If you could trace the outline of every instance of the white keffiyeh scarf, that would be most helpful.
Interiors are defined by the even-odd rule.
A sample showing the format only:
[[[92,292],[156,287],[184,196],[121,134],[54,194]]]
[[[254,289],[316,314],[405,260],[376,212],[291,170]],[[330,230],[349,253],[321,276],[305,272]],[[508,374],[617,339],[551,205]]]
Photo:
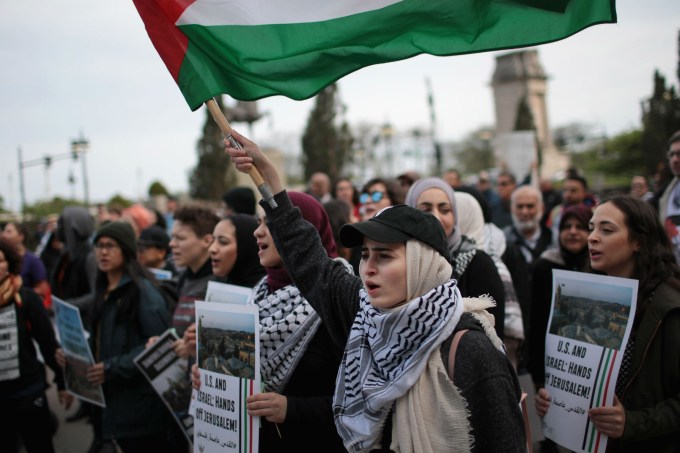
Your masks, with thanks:
[[[299,360],[321,324],[320,318],[308,302],[301,296],[297,286],[289,285],[268,294],[267,280],[265,276],[253,289],[252,301],[259,306],[260,326],[260,351],[262,380],[267,391],[281,392],[286,385]]]
[[[360,291],[360,309],[353,324],[338,375],[333,407],[337,428],[346,448],[351,451],[367,451],[378,442],[387,416],[395,400],[401,397],[416,383],[424,369],[432,352],[451,335],[463,311],[460,294],[453,279],[394,310],[384,311],[372,307],[364,290]]]

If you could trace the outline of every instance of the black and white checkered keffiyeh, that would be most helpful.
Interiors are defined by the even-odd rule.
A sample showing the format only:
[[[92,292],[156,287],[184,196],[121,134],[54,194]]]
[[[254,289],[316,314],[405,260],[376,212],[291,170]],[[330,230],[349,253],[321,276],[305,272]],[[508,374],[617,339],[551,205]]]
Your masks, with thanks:
[[[293,285],[288,285],[269,294],[266,276],[253,289],[253,302],[259,306],[260,326],[260,351],[262,380],[267,391],[281,392],[285,387],[299,360],[306,350],[309,343],[314,336],[321,323],[319,316],[301,295],[297,287]]]
[[[349,451],[363,451],[372,447],[379,441],[382,428],[394,401],[405,394],[419,378],[433,350],[451,335],[463,311],[460,293],[454,280],[450,280],[395,310],[380,310],[372,307],[364,290],[360,291],[360,309],[353,324],[338,375],[333,407],[337,429]]]

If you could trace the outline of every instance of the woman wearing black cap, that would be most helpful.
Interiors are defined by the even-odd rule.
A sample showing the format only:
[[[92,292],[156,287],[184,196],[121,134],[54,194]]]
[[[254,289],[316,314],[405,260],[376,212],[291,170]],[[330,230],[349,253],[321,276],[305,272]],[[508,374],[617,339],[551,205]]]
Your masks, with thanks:
[[[340,239],[346,247],[363,246],[359,277],[349,274],[343,265],[327,258],[315,229],[303,219],[291,203],[273,166],[254,143],[234,132],[244,151],[227,145],[226,150],[240,171],[249,172],[254,162],[275,195],[278,206],[273,209],[264,202],[269,228],[286,267],[303,295],[310,301],[334,340],[346,349],[339,371],[333,404],[336,426],[346,448],[351,451],[439,452],[444,451],[523,451],[525,435],[518,403],[520,392],[516,377],[484,309],[491,305],[484,299],[463,301],[451,275],[446,239],[440,223],[434,216],[404,205],[385,208],[368,221],[342,227]],[[248,410],[257,416],[258,403],[249,399]]]
[[[129,224],[122,222],[112,222],[103,226],[96,234],[94,240],[95,253],[98,267],[90,333],[90,343],[96,363],[87,370],[87,378],[92,384],[102,385],[107,406],[101,412],[101,424],[104,440],[115,440],[123,452],[168,450],[166,438],[167,421],[165,408],[153,389],[132,361],[143,349],[148,337],[162,334],[169,326],[169,318],[163,297],[136,259],[136,244],[134,232]]]

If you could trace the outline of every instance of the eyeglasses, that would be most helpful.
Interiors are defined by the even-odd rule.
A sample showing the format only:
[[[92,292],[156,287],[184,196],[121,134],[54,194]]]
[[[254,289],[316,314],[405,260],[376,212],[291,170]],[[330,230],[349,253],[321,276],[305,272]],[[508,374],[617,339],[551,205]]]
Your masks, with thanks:
[[[106,250],[107,252],[111,252],[111,251],[119,248],[118,244],[112,242],[110,243],[106,242],[108,243],[96,243],[94,246],[95,250],[99,252]]]
[[[369,200],[373,202],[374,203],[381,201],[384,196],[384,192],[376,191],[375,191],[370,194],[366,193],[362,193],[359,198],[361,204],[365,204],[370,201]]]
[[[680,151],[668,151],[666,155],[668,159],[671,159],[675,157],[680,157]]]

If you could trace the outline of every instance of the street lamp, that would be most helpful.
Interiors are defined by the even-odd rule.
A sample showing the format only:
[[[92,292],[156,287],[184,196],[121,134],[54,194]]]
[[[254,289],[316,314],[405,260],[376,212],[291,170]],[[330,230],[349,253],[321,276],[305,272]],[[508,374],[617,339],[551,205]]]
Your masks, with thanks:
[[[71,149],[72,157],[74,161],[80,157],[82,165],[83,179],[84,193],[84,197],[85,205],[89,207],[89,183],[87,174],[86,159],[85,155],[89,148],[89,143],[83,136],[81,131],[80,138],[71,141]]]
[[[395,175],[393,152],[392,143],[392,139],[394,132],[392,127],[390,123],[386,123],[381,127],[380,134],[381,137],[384,141],[385,147],[385,156],[388,161],[390,169],[390,177],[394,177]]]
[[[82,163],[84,190],[84,197],[86,206],[89,206],[89,191],[85,155],[89,147],[89,142],[81,134],[80,138],[71,141],[71,152],[54,155],[47,155],[42,158],[25,161],[23,159],[21,147],[18,148],[19,183],[20,187],[21,209],[22,214],[25,214],[26,199],[25,192],[24,177],[23,172],[25,168],[34,166],[43,165],[45,172],[45,193],[49,197],[50,188],[49,183],[49,170],[52,164],[56,161],[70,158],[74,161],[81,159]],[[73,184],[72,174],[69,178],[69,182]]]

